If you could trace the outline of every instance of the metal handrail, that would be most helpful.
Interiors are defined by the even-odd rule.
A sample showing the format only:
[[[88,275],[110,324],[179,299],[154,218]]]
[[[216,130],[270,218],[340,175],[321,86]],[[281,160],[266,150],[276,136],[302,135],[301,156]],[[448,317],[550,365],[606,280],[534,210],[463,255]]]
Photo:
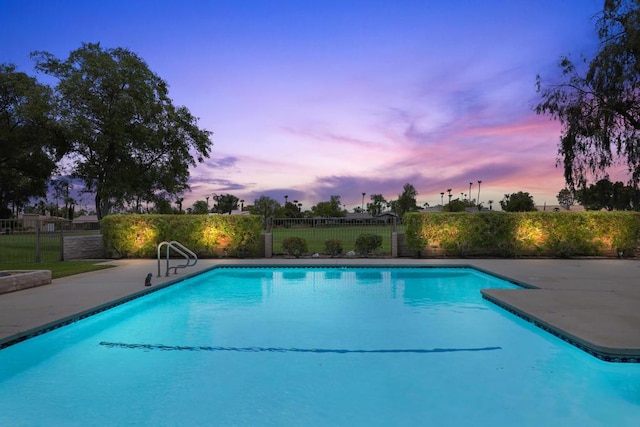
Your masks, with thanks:
[[[177,274],[177,268],[184,268],[196,265],[198,259],[195,253],[177,241],[172,241],[170,242],[164,241],[159,244],[157,249],[158,269],[158,273],[157,277],[161,276],[161,248],[166,245],[166,275],[168,278],[170,269],[174,268],[174,274]],[[170,250],[172,249],[186,258],[186,264],[182,264],[170,267],[169,263],[170,261]],[[194,264],[190,264],[192,260]]]

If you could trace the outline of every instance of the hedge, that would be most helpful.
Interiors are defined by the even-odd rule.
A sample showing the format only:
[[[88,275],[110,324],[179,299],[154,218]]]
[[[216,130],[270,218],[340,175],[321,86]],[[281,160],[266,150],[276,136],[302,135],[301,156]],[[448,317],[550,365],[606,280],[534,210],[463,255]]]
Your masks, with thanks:
[[[574,213],[552,212],[528,212],[518,213],[492,212],[488,213],[409,213],[404,216],[403,220],[408,247],[421,256],[427,256],[431,253],[463,257],[468,256],[496,256],[505,257],[536,256],[566,258],[576,256],[617,256],[621,253],[626,257],[635,257],[640,228],[640,214],[635,212],[588,212]]]
[[[260,238],[263,228],[262,216],[248,215],[237,216],[225,215],[151,215],[129,214],[127,215],[110,215],[102,219],[100,223],[107,257],[120,258],[153,258],[157,256],[157,245],[163,241],[177,241],[196,253],[200,258],[228,256],[258,256],[260,249]]]

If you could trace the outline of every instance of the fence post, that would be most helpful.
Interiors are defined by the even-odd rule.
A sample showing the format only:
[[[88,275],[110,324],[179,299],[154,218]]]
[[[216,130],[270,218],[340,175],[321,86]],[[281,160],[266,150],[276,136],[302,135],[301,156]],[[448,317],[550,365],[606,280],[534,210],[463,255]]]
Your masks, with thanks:
[[[59,247],[60,251],[60,261],[64,261],[64,223],[60,222],[59,221],[60,227],[60,241],[59,239],[60,245]]]
[[[35,257],[35,262],[40,264],[41,260],[41,222],[39,218],[36,222],[36,231],[35,252],[36,250]]]
[[[393,231],[391,237],[391,257],[393,258],[397,258],[398,256],[398,233],[395,231]]]

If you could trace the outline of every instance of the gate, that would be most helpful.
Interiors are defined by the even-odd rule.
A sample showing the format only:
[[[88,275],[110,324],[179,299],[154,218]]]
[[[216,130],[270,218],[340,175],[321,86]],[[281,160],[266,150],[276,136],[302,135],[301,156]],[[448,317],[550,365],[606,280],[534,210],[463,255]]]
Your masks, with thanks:
[[[330,251],[327,247],[326,241],[338,240],[342,248],[342,257],[351,251],[357,252],[355,244],[358,237],[362,234],[374,234],[382,237],[382,245],[369,255],[388,257],[392,255],[392,233],[396,231],[396,218],[271,218],[267,223],[267,232],[272,234],[272,255],[284,255],[285,251],[282,244],[287,237],[299,237],[305,239],[308,251],[305,255],[330,256]]]

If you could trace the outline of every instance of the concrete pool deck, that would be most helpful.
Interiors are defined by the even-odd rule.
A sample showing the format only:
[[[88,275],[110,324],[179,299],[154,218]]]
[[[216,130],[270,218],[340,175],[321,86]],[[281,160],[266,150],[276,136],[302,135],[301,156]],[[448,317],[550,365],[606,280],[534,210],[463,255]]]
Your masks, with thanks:
[[[152,287],[176,281],[218,265],[262,265],[267,266],[290,265],[318,266],[322,265],[471,266],[536,289],[492,290],[482,291],[485,298],[537,324],[605,360],[640,362],[640,261],[611,259],[573,259],[569,260],[531,259],[512,260],[494,259],[368,259],[251,259],[199,260],[196,266],[167,277],[157,277],[157,260],[117,260],[104,262],[116,267],[53,280],[53,284],[0,295],[0,348],[64,321],[71,322],[97,307],[108,306],[114,301],[133,297],[151,288],[143,286],[147,273],[153,273]]]

